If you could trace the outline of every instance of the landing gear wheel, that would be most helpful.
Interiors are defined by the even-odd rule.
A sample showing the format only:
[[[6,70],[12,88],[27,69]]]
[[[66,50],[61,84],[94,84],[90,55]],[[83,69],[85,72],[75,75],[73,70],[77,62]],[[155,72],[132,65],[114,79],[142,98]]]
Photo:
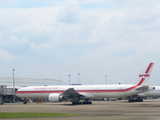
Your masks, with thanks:
[[[73,105],[83,104],[81,102],[72,102],[72,106]]]
[[[24,101],[23,104],[26,104],[28,102]]]
[[[135,102],[135,100],[133,99],[129,99],[128,102]]]
[[[83,104],[92,104],[92,102],[90,102],[86,101],[88,102],[83,102]]]
[[[23,102],[23,104],[25,104],[30,100],[25,98]]]

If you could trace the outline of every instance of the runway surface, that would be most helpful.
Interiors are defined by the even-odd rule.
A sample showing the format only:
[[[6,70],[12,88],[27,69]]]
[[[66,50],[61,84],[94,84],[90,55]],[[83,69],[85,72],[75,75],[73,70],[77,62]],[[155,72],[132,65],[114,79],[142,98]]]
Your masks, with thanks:
[[[73,105],[69,102],[68,102],[64,104],[64,102],[56,103],[46,102],[48,103],[31,103],[24,105],[21,103],[7,103],[3,105],[0,106],[0,112],[29,112],[48,113],[81,113],[82,115],[75,116],[69,117],[57,117],[53,119],[60,120],[87,120],[114,120],[136,120],[134,119],[140,120],[138,119],[145,120],[160,120],[160,99],[150,99],[148,100],[144,100],[144,102],[138,102],[128,103],[128,102],[124,100],[120,101],[95,101],[90,105]],[[27,119],[34,120],[51,120],[54,118],[52,117],[48,117],[46,118],[6,118],[3,120],[29,120]]]

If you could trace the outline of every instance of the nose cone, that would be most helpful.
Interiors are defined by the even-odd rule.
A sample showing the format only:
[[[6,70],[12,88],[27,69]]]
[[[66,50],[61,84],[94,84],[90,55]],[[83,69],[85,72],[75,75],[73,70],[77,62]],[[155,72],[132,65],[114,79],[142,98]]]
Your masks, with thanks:
[[[20,97],[21,89],[18,89],[15,95],[18,97]]]

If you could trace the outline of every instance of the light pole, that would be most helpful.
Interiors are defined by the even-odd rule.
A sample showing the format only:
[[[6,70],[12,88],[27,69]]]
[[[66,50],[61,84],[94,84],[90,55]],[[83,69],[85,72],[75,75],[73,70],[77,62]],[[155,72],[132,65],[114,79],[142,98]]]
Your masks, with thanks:
[[[90,85],[92,85],[92,82],[90,78]]]
[[[79,77],[80,73],[78,73],[78,85],[79,83]]]
[[[70,77],[71,75],[69,73],[69,85],[70,83]]]
[[[105,75],[105,84],[107,84],[107,75]]]
[[[13,69],[13,75],[12,73],[13,77],[13,102],[15,102],[15,84],[14,77],[14,73],[15,69]]]
[[[61,84],[60,81],[60,68],[59,71],[59,86]]]

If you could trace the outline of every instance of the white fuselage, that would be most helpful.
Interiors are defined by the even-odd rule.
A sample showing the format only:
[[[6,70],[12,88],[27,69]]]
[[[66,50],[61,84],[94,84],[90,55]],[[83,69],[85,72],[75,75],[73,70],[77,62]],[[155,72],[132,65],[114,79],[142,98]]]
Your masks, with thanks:
[[[135,89],[141,86],[133,85],[79,85],[75,86],[71,85],[67,85],[65,86],[37,86],[27,87],[21,88],[17,91],[16,96],[23,98],[38,99],[47,99],[49,95],[49,94],[56,93],[60,94],[62,93],[69,88],[73,88],[80,94],[84,96],[86,97],[84,98],[117,98],[129,96],[134,95],[140,93],[140,91],[136,90]]]

